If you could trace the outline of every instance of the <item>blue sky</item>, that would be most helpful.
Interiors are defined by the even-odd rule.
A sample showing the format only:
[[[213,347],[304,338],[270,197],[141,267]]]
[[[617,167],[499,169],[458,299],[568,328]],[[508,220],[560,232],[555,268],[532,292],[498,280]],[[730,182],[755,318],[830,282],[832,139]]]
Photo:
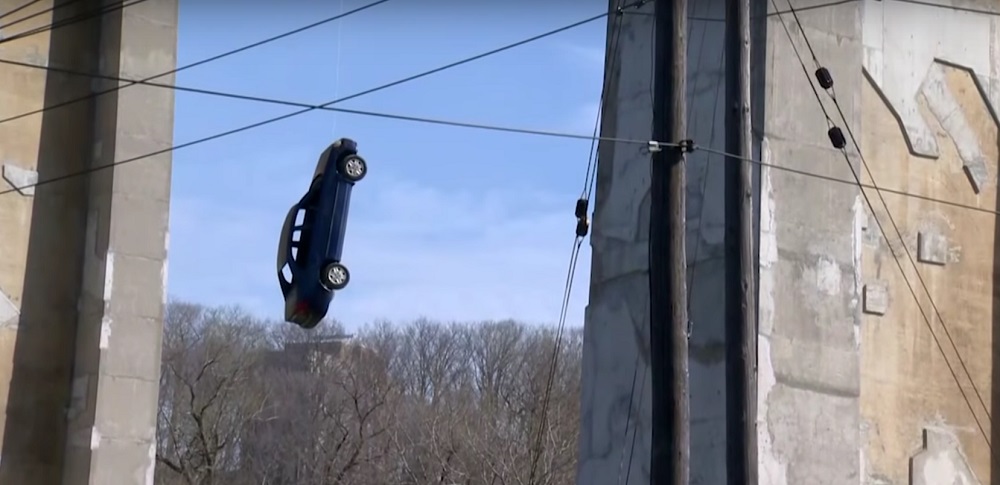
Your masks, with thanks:
[[[280,317],[282,301],[275,274],[276,245],[283,216],[306,188],[319,153],[338,136],[356,139],[371,171],[354,191],[344,257],[352,273],[351,285],[336,296],[329,314],[352,328],[379,318],[401,321],[421,317],[462,321],[513,318],[535,323],[556,322],[574,229],[573,206],[582,188],[590,144],[586,141],[481,131],[326,112],[315,112],[175,152],[172,190],[169,290],[174,297],[210,304],[240,304],[262,316]],[[606,10],[606,1],[552,2],[545,8],[517,2],[465,2],[422,0],[419,8],[406,0],[395,0],[330,24],[177,75],[177,85],[320,104],[581,20]],[[509,126],[579,133],[591,132],[600,94],[606,21],[600,20],[565,33],[403,85],[343,103],[341,107]],[[368,0],[297,1],[280,6],[263,2],[247,9],[220,8],[223,2],[180,1],[178,67],[360,6]],[[285,107],[177,92],[174,143],[181,143],[296,110]],[[582,325],[590,267],[589,244],[583,246],[568,325]]]

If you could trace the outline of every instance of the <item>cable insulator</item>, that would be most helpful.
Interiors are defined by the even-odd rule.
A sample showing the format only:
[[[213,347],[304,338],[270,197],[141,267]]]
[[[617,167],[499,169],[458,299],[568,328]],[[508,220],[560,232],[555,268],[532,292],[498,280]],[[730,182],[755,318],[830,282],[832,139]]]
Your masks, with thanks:
[[[842,130],[836,126],[832,126],[828,131],[828,136],[833,146],[837,149],[843,149],[846,145],[846,139]]]
[[[584,237],[588,234],[589,230],[589,223],[588,218],[584,217],[582,218],[578,218],[576,228],[576,237]]]
[[[585,198],[581,198],[576,201],[575,212],[575,216],[577,219],[586,218],[588,210],[589,205],[589,201]]]
[[[824,67],[819,67],[815,72],[815,76],[818,82],[823,89],[828,90],[833,87],[834,81],[832,75],[828,69]]]

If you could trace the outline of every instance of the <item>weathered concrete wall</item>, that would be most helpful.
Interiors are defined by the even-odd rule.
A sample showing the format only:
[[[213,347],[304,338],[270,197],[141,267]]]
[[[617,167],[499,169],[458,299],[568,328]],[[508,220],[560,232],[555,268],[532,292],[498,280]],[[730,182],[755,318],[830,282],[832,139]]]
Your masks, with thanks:
[[[762,171],[760,196],[758,414],[760,482],[773,485],[860,483],[859,435],[859,321],[859,220],[862,213],[857,186],[834,183],[765,167]],[[809,85],[815,68],[802,37],[807,35],[821,63],[833,72],[839,100],[852,127],[858,127],[862,60],[860,2],[832,4],[820,1],[796,1],[803,28],[798,28],[790,14],[768,16],[763,162],[850,180],[848,164],[840,151],[832,148],[827,137],[828,124]],[[786,23],[810,73],[805,75],[781,23]],[[835,109],[821,90],[824,103],[837,119]],[[777,2],[780,9],[787,10],[786,2]],[[802,8],[826,3],[822,8]]]
[[[159,351],[164,300],[170,155],[160,156],[0,197],[0,314],[0,409],[3,413],[0,483],[135,484],[152,482]],[[6,168],[2,191],[34,178],[45,180],[166,148],[172,143],[173,92],[132,86],[120,92],[0,124],[0,158]],[[139,79],[173,69],[175,60],[177,5],[175,1],[145,3],[0,46],[0,58]],[[114,84],[4,64],[0,68],[0,119],[88,95]],[[102,3],[95,0],[56,9],[57,19],[91,11]],[[51,16],[42,16],[1,33],[7,36],[52,22]],[[52,7],[51,2],[42,1],[7,21]],[[23,2],[0,0],[0,11],[12,10]]]
[[[912,459],[912,484],[992,483],[989,450],[994,369],[995,295],[996,215],[887,193],[884,198],[904,237],[899,241],[874,190],[867,190],[877,209],[866,218],[863,238],[864,316],[862,324],[862,409],[865,465],[863,478],[870,483],[906,484]],[[878,186],[994,211],[997,207],[996,189],[998,148],[996,111],[1000,106],[1000,17],[944,8],[887,1],[864,3],[864,80],[862,87],[864,153]],[[913,297],[873,219],[881,220],[919,298]],[[955,2],[957,6],[1000,9],[998,2]],[[903,243],[917,263],[915,267],[905,255]],[[927,298],[919,278],[927,284],[931,298]]]
[[[591,244],[593,251],[590,300],[586,314],[580,456],[577,484],[625,484],[649,484],[651,403],[648,344],[649,309],[648,278],[648,239],[650,155],[643,145],[607,143],[600,146]],[[723,358],[723,309],[719,296],[723,290],[723,207],[720,195],[724,184],[722,158],[697,151],[688,157],[688,236],[692,331],[691,350],[693,484],[725,483],[725,372]],[[610,71],[609,100],[604,111],[602,131],[609,136],[642,140],[651,139],[653,8],[652,1],[635,14],[621,16],[620,45],[606,65]],[[689,132],[701,145],[724,149],[723,25],[724,3],[720,0],[692,1],[689,8]],[[617,19],[609,18],[609,43],[614,43]]]
[[[953,6],[929,6],[894,0],[794,1],[802,28],[779,0],[780,15],[769,5],[763,69],[755,69],[764,114],[755,120],[762,161],[780,168],[761,167],[759,199],[759,375],[758,406],[760,483],[769,485],[828,484],[955,484],[992,483],[988,438],[992,437],[993,393],[1000,376],[991,356],[997,354],[996,239],[998,133],[996,112],[1000,111],[1000,16],[966,11],[961,8],[1000,8],[998,2],[953,0]],[[649,437],[647,248],[649,156],[637,146],[602,145],[592,243],[595,254],[586,332],[580,483],[616,483],[627,466],[632,430],[639,429],[630,482],[648,483]],[[722,169],[697,155],[689,159],[689,248],[692,267],[692,475],[694,483],[724,483],[724,375],[719,357],[722,346]],[[611,102],[605,112],[604,133],[624,138],[650,138],[652,17],[637,15],[624,17],[620,65],[612,67]],[[904,239],[900,242],[875,191],[866,190],[877,210],[870,212],[858,187],[779,170],[789,168],[851,181],[850,165],[860,169],[860,158],[849,141],[849,158],[831,147],[821,102],[837,125],[844,126],[829,95],[821,89],[818,101],[810,87],[816,67],[803,38],[810,40],[819,63],[832,71],[840,104],[879,186],[985,209],[987,213],[891,194],[884,195]],[[722,9],[711,1],[692,3],[690,109],[691,139],[721,148],[723,110],[710,104],[720,76],[721,23],[715,41],[700,42],[701,19],[721,17]],[[874,222],[881,220],[919,296],[915,303]],[[902,248],[909,248],[942,316],[941,324]],[[633,415],[625,427],[635,363],[639,366]],[[797,45],[808,74],[791,48]]]

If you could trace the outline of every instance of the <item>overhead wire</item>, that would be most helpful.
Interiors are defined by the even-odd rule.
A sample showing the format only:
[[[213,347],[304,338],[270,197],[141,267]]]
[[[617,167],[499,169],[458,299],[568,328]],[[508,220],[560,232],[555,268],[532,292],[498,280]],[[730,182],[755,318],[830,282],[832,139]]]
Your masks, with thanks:
[[[333,93],[334,97],[338,97],[340,93],[340,88],[342,60],[342,33],[344,26],[341,22],[337,22],[336,46],[335,69],[335,76],[333,88]],[[334,114],[331,124],[331,131],[335,137],[337,133],[338,116]],[[345,4],[345,0],[339,0],[339,5],[338,12],[343,13]]]
[[[639,387],[638,403],[642,404],[646,386],[646,379],[649,368],[648,360],[642,367],[642,377],[639,379],[639,368],[642,352],[642,348],[637,348],[635,357],[633,361],[633,375],[630,387],[625,426],[623,430],[622,448],[620,452],[617,485],[628,485],[630,481],[635,449],[638,433],[638,425],[632,425],[632,420],[636,398],[635,389],[638,381]],[[655,70],[651,68],[649,72],[648,93],[650,106],[654,105]],[[649,46],[656,46],[656,25],[654,21],[650,25]],[[625,448],[630,426],[632,430],[632,437],[629,447],[627,466],[625,464]],[[655,65],[656,57],[655,47],[650,47],[649,66]],[[649,130],[652,134],[652,124]],[[624,483],[622,480],[624,471]],[[642,344],[637,343],[637,347]]]
[[[672,146],[666,142],[588,135],[555,131],[503,126],[389,113],[332,107],[265,97],[253,96],[130,79],[121,77],[89,73],[51,66],[38,65],[14,60],[0,59],[0,64],[4,64],[99,79],[130,83],[142,84],[147,86],[205,95],[302,108],[308,108],[349,114],[447,126],[541,136],[623,144],[634,144],[647,146]],[[880,186],[880,192],[986,214],[1000,217],[1000,211]],[[758,165],[806,177],[842,184],[857,186],[855,181],[786,166],[777,165],[757,160],[745,160]],[[860,187],[875,189],[873,184],[861,183]],[[710,147],[698,146],[701,151],[711,152]],[[597,172],[591,172],[588,180],[593,180]],[[35,185],[23,185],[21,189],[32,187]],[[85,171],[77,175],[86,175]],[[0,195],[7,192],[0,191]],[[47,109],[57,108],[53,106]],[[1,124],[6,120],[0,120]]]
[[[152,81],[232,56],[334,22],[390,1],[391,0],[377,0],[356,8],[309,24],[265,39],[241,46],[231,50],[142,79],[127,81],[118,77],[84,73],[52,66],[46,68],[51,71],[82,75],[116,80],[126,83],[53,104],[44,106],[38,109],[1,119],[0,124],[20,119],[77,103],[91,100],[106,94],[117,92],[137,84],[145,84],[153,86],[171,88],[170,84],[157,84]],[[13,65],[32,66],[29,64],[5,60],[0,62]],[[135,0],[131,5],[146,0]]]
[[[19,61],[0,59],[0,64],[5,64],[101,79],[124,82],[133,82],[153,87],[213,96],[294,107],[309,108],[355,115],[456,127],[521,134],[622,144],[633,144],[647,146],[676,146],[676,143],[602,136],[594,137],[590,135],[564,132],[523,128],[405,115],[400,114],[341,108],[263,97],[253,96],[150,82],[141,82],[126,78],[88,73],[55,67],[38,65]],[[884,194],[889,194],[991,215],[1000,217],[1000,211],[885,187],[880,185],[878,189]],[[857,182],[811,171],[754,160],[744,160],[760,166],[834,183],[858,186]],[[718,154],[725,154],[705,146],[698,145],[698,150]],[[874,185],[862,182],[861,187],[875,189]],[[27,184],[20,189],[35,187]],[[597,173],[592,171],[591,179]]]
[[[0,20],[5,19],[19,12],[40,2],[42,0],[31,0],[27,2],[4,13],[0,15]]]
[[[574,212],[577,222],[563,294],[551,360],[542,400],[541,415],[532,454],[528,480],[528,485],[534,485],[539,463],[544,452],[543,439],[547,429],[548,413],[555,378],[558,368],[559,356],[568,313],[577,266],[582,245],[589,231],[589,204],[596,178],[598,156],[597,143],[603,111],[605,109],[611,73],[617,65],[619,54],[618,49],[621,27],[621,21],[625,7],[624,0],[619,0],[612,23],[612,41],[605,60],[606,68],[602,77],[602,84],[590,147],[587,166],[580,198],[577,201]],[[630,7],[640,7],[647,1],[633,2]]]
[[[15,41],[42,33],[52,31],[64,27],[100,17],[146,1],[148,0],[134,0],[130,2],[121,1],[108,4],[102,5],[96,9],[53,21],[45,25],[19,33],[9,37],[3,37],[0,41],[0,45]],[[62,4],[56,5],[48,9],[10,23],[6,25],[0,26],[0,30],[27,20],[50,12],[55,15],[56,10],[77,2],[78,0],[69,0]]]
[[[341,108],[273,98],[238,94],[214,90],[187,87],[147,81],[138,81],[122,77],[89,73],[63,68],[38,65],[30,63],[0,58],[0,64],[4,64],[97,79],[124,82],[133,82],[147,86],[189,93],[292,107],[304,108],[363,116],[384,118],[397,120],[475,129],[590,141],[598,141],[649,146],[658,143],[647,140],[638,140],[615,137],[606,137],[558,131],[506,126],[436,118],[422,117],[391,113]],[[360,96],[356,94],[349,98],[341,98],[338,102]],[[592,183],[596,172],[592,172],[589,179]],[[6,120],[0,120],[1,125]]]
[[[885,209],[886,214],[897,236],[902,242],[902,247],[936,314],[976,395],[990,420],[990,414],[955,342],[952,338],[947,326],[921,274],[890,209],[882,194],[868,165],[858,142],[835,96],[830,97],[837,107],[846,129],[857,151],[862,165],[865,169]],[[874,208],[870,198],[865,190],[860,190],[862,195],[888,248],[913,299],[957,386],[981,434],[993,456],[991,441],[973,406],[952,364],[945,353],[944,348],[914,288],[907,275],[902,262]],[[836,125],[830,116],[810,76],[804,61],[784,20],[779,18],[792,47],[827,122],[831,126],[831,141],[834,137],[832,133]],[[791,0],[786,0],[816,66],[818,78],[821,70],[825,70],[818,60],[800,20],[791,4]],[[844,143],[834,143],[841,152],[858,186],[862,184],[860,175],[851,162]],[[831,88],[833,84],[831,75],[823,88]],[[772,5],[777,9],[776,0],[771,0]]]
[[[624,482],[621,481],[625,442],[622,443],[622,453],[620,457],[618,484],[628,485],[630,477],[638,433],[638,429],[633,429],[630,447],[628,465],[624,477]],[[639,353],[637,353],[634,364],[633,376],[629,396],[628,413],[626,419],[625,433],[627,437],[629,425],[633,412],[633,403],[635,396],[635,387],[638,376],[639,360]],[[712,117],[709,146],[713,145],[715,139],[716,113],[722,86],[720,83],[715,93],[713,107],[710,113]],[[711,160],[706,158],[701,191],[704,195],[706,189]],[[643,369],[638,399],[641,404],[644,394],[648,364]],[[698,53],[703,51],[709,28],[703,25]],[[699,87],[702,77],[696,77],[691,93],[699,93]],[[651,71],[650,86],[650,102],[652,105],[654,79]],[[724,63],[724,52],[720,52],[718,70],[721,71]],[[695,271],[692,270],[689,279],[689,288],[693,288]],[[694,95],[689,99],[688,112],[693,111]],[[655,25],[653,25],[651,36],[651,45],[655,44]],[[692,126],[696,125],[700,111],[695,111]],[[689,16],[688,19],[694,21],[705,21],[705,19],[695,16]],[[697,259],[701,244],[697,244],[695,250],[695,259]],[[699,232],[702,218],[699,219],[694,232]],[[694,292],[689,292],[687,304],[689,307],[691,302],[690,295]]]
[[[68,0],[62,3],[53,3],[50,7],[6,23],[0,25],[0,32],[1,32],[11,27],[48,14],[54,14],[57,9],[62,9],[72,4],[80,2],[82,0]],[[32,0],[4,14],[0,19],[6,18],[14,14],[39,2],[41,0]],[[50,25],[55,22],[49,22],[48,25]],[[23,32],[17,35],[23,35]]]
[[[693,261],[697,264],[700,254],[702,239],[699,234],[703,224],[704,216],[704,199],[707,195],[707,184],[711,167],[713,163],[712,153],[707,152],[700,190],[703,200],[700,215],[693,228],[696,239],[693,257]],[[724,84],[720,82],[717,87],[713,99],[711,114],[712,119],[710,128],[709,147],[714,146],[716,136],[717,112],[720,97],[721,99]],[[696,281],[697,268],[691,268],[690,271],[688,287],[687,304],[689,312]],[[637,430],[633,430],[629,460],[628,471],[623,484],[628,485],[629,481],[637,434]],[[644,395],[646,376],[648,369],[648,365],[643,368],[642,379],[639,396],[640,403]],[[724,49],[720,49],[717,71],[722,72],[724,67],[725,53]],[[704,48],[708,27],[703,27],[700,52]],[[698,93],[699,82],[701,77],[695,79],[692,93]],[[695,112],[693,122],[690,126],[695,126],[699,111],[689,110]],[[630,391],[629,408],[629,417],[631,417],[631,404],[633,397]],[[634,374],[632,385],[634,391],[636,377]],[[636,372],[638,369],[638,354],[636,360]],[[692,95],[691,102],[692,107],[694,97]],[[626,424],[626,430],[628,425],[628,418]]]
[[[360,110],[352,110],[265,97],[242,95],[212,90],[184,87],[173,84],[156,83],[151,80],[227,57],[348,16],[389,0],[382,0],[339,14],[282,34],[144,79],[133,79],[85,72],[54,66],[47,66],[12,60],[0,59],[0,63],[17,66],[120,82],[126,85],[99,92],[0,120],[0,124],[86,100],[137,84],[199,94],[295,107],[315,109],[359,115],[468,128],[564,138],[655,146],[670,146],[664,142],[606,137],[590,136],[578,134],[500,126]],[[883,187],[876,187],[882,192],[996,216],[1000,215],[1000,211]],[[755,164],[808,177],[844,184],[857,185],[857,182],[808,171],[751,160]],[[629,13],[626,9],[638,6],[643,2],[634,2],[621,8],[621,13]],[[562,28],[540,35],[548,36],[568,29]],[[846,2],[841,0],[821,6],[839,5]],[[597,173],[588,169],[588,175],[592,181]],[[362,92],[337,102],[370,93]],[[861,187],[875,189],[874,185],[862,183]],[[608,14],[604,14],[583,21],[593,21]],[[79,0],[70,0],[59,5],[64,6]],[[25,189],[36,185],[25,185],[17,188]],[[579,23],[570,24],[569,28],[578,27]],[[405,79],[395,82],[400,83],[413,79]],[[139,2],[134,1],[124,6],[132,5]],[[779,10],[779,14],[791,11]],[[1,191],[1,195],[13,190]],[[378,91],[388,86],[379,86]],[[587,187],[593,187],[592,182]]]
[[[143,84],[205,94],[302,107],[303,110],[281,116],[183,144],[142,156],[116,162],[111,165],[118,165],[135,161],[178,149],[202,143],[285,119],[318,109],[359,115],[374,116],[409,121],[413,121],[463,127],[503,131],[518,133],[581,139],[589,139],[592,143],[583,193],[583,195],[589,200],[596,175],[596,165],[595,146],[597,141],[603,141],[619,143],[633,143],[645,145],[655,144],[669,147],[672,143],[664,143],[597,136],[600,122],[600,113],[603,108],[607,81],[602,89],[601,106],[598,112],[594,135],[590,136],[545,131],[503,127],[480,124],[459,122],[371,112],[333,108],[330,105],[352,99],[420,78],[504,51],[600,19],[608,15],[607,13],[552,31],[473,57],[391,83],[364,91],[320,105],[312,105],[255,97],[234,95],[230,93],[224,93],[166,85],[158,85],[149,81],[175,73],[183,70],[210,62],[292,35],[347,16],[388,1],[390,0],[380,0],[359,8],[296,30],[201,61],[155,76],[143,80],[125,81],[129,84],[51,106],[0,121],[2,123],[32,115],[91,98],[137,84]],[[927,201],[996,215],[1000,214],[996,211],[910,193],[903,191],[879,188],[875,183],[870,170],[864,160],[858,143],[834,94],[831,96],[859,154],[862,158],[862,163],[874,183],[868,184],[862,183],[858,174],[852,170],[857,181],[853,182],[810,172],[778,166],[753,160],[745,160],[753,163],[799,174],[805,176],[817,178],[839,183],[848,183],[864,188],[872,188],[877,192],[898,235],[902,237],[901,233],[893,220],[887,204],[882,196],[882,191],[908,197],[913,197]],[[144,0],[134,0],[130,2],[119,2],[114,6],[106,6],[98,11],[80,15],[52,23],[48,26],[30,30],[26,32],[1,39],[0,43],[9,42],[91,18],[143,2]],[[574,242],[574,248],[565,290],[563,308],[561,312],[559,329],[557,333],[557,347],[565,324],[568,301],[572,286],[572,276],[575,272],[576,261],[583,238],[578,238]],[[981,403],[985,407],[982,397],[971,376],[940,314],[939,310],[931,298],[931,303],[966,373]],[[38,182],[31,187],[90,173],[110,166],[105,166]],[[893,255],[915,299],[916,294],[906,277],[899,259],[893,251]],[[698,148],[707,152],[722,155],[733,156],[722,151],[708,147],[698,146]],[[47,12],[41,12],[0,27],[0,29],[8,27]],[[7,17],[39,0],[35,0],[1,16],[0,19]],[[907,3],[943,7],[945,6],[931,4],[914,0],[894,0]],[[38,66],[12,61],[0,60],[2,63],[34,67]],[[789,1],[790,11],[793,15],[801,30],[801,24],[794,9]],[[930,293],[919,272],[916,272],[929,298]],[[70,0],[59,5],[53,7],[48,11],[73,3],[77,0]],[[912,265],[916,267],[909,250],[904,243],[904,247]],[[876,219],[883,236],[888,240],[886,233],[880,222]],[[810,84],[819,102],[819,93],[810,80]],[[821,106],[828,121],[832,121],[821,101]],[[794,47],[787,25],[781,21]],[[15,189],[3,191],[0,195],[16,190],[26,188],[19,187]],[[809,45],[814,61],[818,64],[815,54]],[[48,66],[48,70],[60,71],[61,69]],[[802,31],[807,46],[809,42],[804,31]],[[873,211],[872,205],[865,194],[866,201]],[[805,70],[804,62],[799,55],[799,61]],[[924,314],[925,322],[930,325],[929,318]],[[998,14],[995,12],[983,11],[978,13]],[[940,348],[940,343],[932,330],[935,340]],[[547,382],[552,382],[553,369]],[[631,6],[639,5],[645,2],[634,2]],[[960,390],[965,398],[964,389],[959,385]],[[115,78],[110,76],[94,76],[105,78]],[[621,7],[618,12],[622,14],[622,9],[628,7]],[[557,360],[558,350],[553,355]],[[957,376],[952,369],[953,376],[957,380]],[[548,397],[544,404],[548,405]],[[537,466],[533,462],[532,469]],[[967,404],[971,405],[966,397]],[[546,385],[551,388],[551,383]]]
[[[369,116],[450,126],[553,137],[655,146],[672,146],[666,142],[594,136],[561,132],[491,125],[378,112],[346,109],[263,97],[243,95],[204,89],[192,88],[113,76],[82,72],[53,66],[46,66],[11,60],[0,59],[0,63],[29,68],[149,86],[220,97],[345,113],[363,116]],[[863,188],[877,189],[881,192],[996,216],[1000,215],[1000,211],[927,196],[865,183],[860,183]],[[746,160],[758,165],[803,176],[841,184],[858,185],[857,181],[848,180],[800,169],[753,160]],[[0,123],[60,107],[59,105],[52,105],[31,113],[26,113],[4,120],[0,120]],[[200,62],[198,64],[236,53],[231,51]],[[700,150],[719,154],[724,153],[699,145]],[[36,183],[17,187],[22,189],[36,186]],[[362,92],[351,96],[356,97],[369,92]],[[597,172],[590,172],[591,181]],[[185,69],[193,66],[189,65],[179,69]],[[38,184],[48,183],[41,180]],[[137,159],[156,155],[148,155]]]
[[[107,164],[65,174],[4,191],[0,191],[0,195],[26,188],[44,185],[81,176],[204,143],[301,115],[316,110],[325,110],[403,120],[514,132],[571,138],[590,139],[585,135],[580,135],[516,128],[494,127],[472,123],[453,122],[432,119],[337,108],[333,110],[332,105],[387,89],[485,58],[549,37],[608,16],[608,11],[604,13],[555,29],[429,70],[371,88],[318,105],[303,105],[302,109],[264,120],[134,157],[117,161]],[[654,142],[647,141],[610,139],[608,141],[637,143],[648,145]],[[252,99],[252,97],[237,95],[224,95],[232,98]],[[641,4],[644,0],[631,2],[627,7]],[[194,92],[207,92],[204,90],[185,89]],[[165,85],[161,87],[179,89],[175,86]],[[14,65],[14,61],[3,61]]]
[[[901,3],[924,6],[928,7],[946,9],[967,13],[971,13],[992,16],[1000,16],[1000,11],[994,10],[989,10],[981,8],[959,6],[953,5],[948,5],[920,0],[885,0],[888,1],[895,1]]]
[[[945,321],[922,274],[919,270],[914,257],[908,246],[904,243],[902,247],[927,298],[936,316],[940,322],[945,335],[956,355],[962,369],[969,380],[974,392],[988,419],[991,423],[991,414],[980,391],[977,386]],[[827,92],[840,118],[859,157],[863,168],[870,179],[895,233],[903,241],[903,235],[876,181],[870,166],[865,159],[863,152],[836,95],[835,86],[831,83]],[[786,0],[789,5],[789,9],[799,29],[816,69],[823,68],[796,12],[795,8],[791,4],[791,0]],[[855,173],[853,166],[845,149],[841,149],[851,170]],[[919,307],[920,303],[914,293],[915,302]],[[877,219],[874,213],[874,208],[869,206],[873,213],[873,217]],[[855,175],[856,180],[860,183],[860,177]],[[822,104],[821,100],[816,100]]]
[[[693,232],[696,236],[692,260],[696,265],[700,257],[702,242],[700,232],[703,226],[705,207],[704,201],[707,196],[707,185],[709,178],[709,171],[712,165],[711,152],[706,152],[709,156],[706,160],[699,193],[702,194],[702,200],[700,214],[693,227]],[[717,113],[719,101],[723,96],[724,82],[718,82],[713,100],[711,113],[712,117],[708,147],[714,146],[716,137]],[[688,285],[687,304],[690,313],[691,302],[697,271],[693,267],[688,278]],[[723,72],[725,57],[725,48],[719,50],[718,72]],[[693,92],[698,93],[699,78],[695,80]],[[695,111],[692,126],[696,124],[698,111]],[[704,46],[704,35],[702,41],[702,49]],[[707,26],[702,32],[707,32]]]

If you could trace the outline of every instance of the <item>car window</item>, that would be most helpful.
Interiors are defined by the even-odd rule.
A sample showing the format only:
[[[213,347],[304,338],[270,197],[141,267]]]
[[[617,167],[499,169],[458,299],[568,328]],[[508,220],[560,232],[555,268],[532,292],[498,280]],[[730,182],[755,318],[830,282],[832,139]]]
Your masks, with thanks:
[[[290,233],[296,218],[296,208],[292,207],[289,211],[286,217],[281,231],[278,250],[277,254],[276,269],[280,273],[287,262],[286,260],[290,241]]]

